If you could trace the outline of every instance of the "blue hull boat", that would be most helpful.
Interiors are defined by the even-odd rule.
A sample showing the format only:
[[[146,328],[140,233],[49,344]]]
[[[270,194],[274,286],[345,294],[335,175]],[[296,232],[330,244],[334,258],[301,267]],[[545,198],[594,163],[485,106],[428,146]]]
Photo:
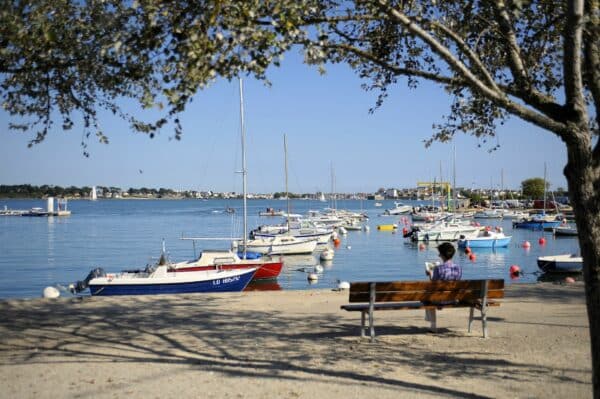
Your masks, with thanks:
[[[462,239],[458,241],[458,248],[464,248],[468,247],[471,248],[499,248],[508,246],[513,236],[506,236],[501,238],[487,237],[478,237],[470,239]]]
[[[91,295],[96,296],[123,295],[145,295],[191,293],[205,293],[238,292],[242,291],[252,279],[257,269],[251,268],[228,270],[213,270],[186,272],[171,272],[165,264],[151,270],[123,272],[114,274],[106,273],[101,269],[94,269],[83,282],[78,282],[72,287],[72,292],[81,292],[89,287]]]
[[[532,219],[528,220],[514,221],[513,224],[513,228],[523,228],[527,229],[538,230],[551,229],[560,226],[561,222],[560,220],[552,221]]]

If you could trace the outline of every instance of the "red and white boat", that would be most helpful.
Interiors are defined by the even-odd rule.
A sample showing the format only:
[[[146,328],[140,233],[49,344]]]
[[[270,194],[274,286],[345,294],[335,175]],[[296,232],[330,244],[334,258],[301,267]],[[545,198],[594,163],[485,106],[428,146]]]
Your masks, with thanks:
[[[181,272],[211,270],[236,270],[250,268],[258,268],[252,280],[273,279],[278,278],[283,266],[283,262],[281,258],[262,257],[254,257],[250,258],[247,253],[245,260],[235,252],[230,250],[203,250],[199,257],[194,260],[172,263],[169,264],[169,270]]]

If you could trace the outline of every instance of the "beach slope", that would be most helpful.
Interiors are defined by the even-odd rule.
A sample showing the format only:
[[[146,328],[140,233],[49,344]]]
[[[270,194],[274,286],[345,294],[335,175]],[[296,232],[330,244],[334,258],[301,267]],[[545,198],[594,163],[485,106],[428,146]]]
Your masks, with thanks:
[[[480,321],[475,321],[473,332],[467,333],[468,309],[448,309],[438,312],[438,333],[429,333],[421,311],[378,312],[375,316],[377,339],[374,343],[359,337],[360,315],[338,309],[349,300],[347,291],[304,291],[250,292],[238,294],[91,298],[71,298],[0,301],[0,383],[3,397],[10,398],[286,398],[424,398],[445,397],[468,398],[505,397],[591,397],[591,367],[588,325],[582,284],[564,285],[542,284],[508,286],[503,305],[489,310],[489,338],[482,339]]]

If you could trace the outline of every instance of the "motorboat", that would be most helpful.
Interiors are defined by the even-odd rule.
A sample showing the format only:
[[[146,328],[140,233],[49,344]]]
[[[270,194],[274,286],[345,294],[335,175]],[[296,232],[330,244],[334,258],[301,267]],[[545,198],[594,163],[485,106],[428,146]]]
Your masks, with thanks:
[[[544,272],[549,273],[568,273],[581,272],[583,267],[583,258],[574,254],[560,254],[562,255],[557,255],[538,257],[537,262],[538,267]]]
[[[265,257],[260,254],[245,253],[237,253],[231,250],[206,250],[205,248],[197,259],[188,261],[169,263],[169,271],[188,272],[215,270],[238,270],[252,268],[257,268],[256,272],[253,277],[253,280],[274,279],[278,277],[282,269],[283,263],[281,258],[274,259],[269,257]]]
[[[507,236],[501,231],[494,231],[485,229],[476,234],[478,235],[470,238],[465,237],[458,240],[457,244],[459,248],[496,248],[507,247],[511,241],[512,236]]]
[[[551,229],[557,227],[561,224],[561,220],[558,220],[555,216],[545,215],[534,215],[533,217],[513,221],[513,228],[524,228],[528,229],[537,230]]]
[[[394,202],[394,208],[386,209],[383,214],[386,215],[394,215],[407,214],[413,211],[413,207],[412,206],[403,204],[399,202]]]
[[[477,236],[480,229],[480,227],[475,226],[458,221],[440,221],[432,224],[417,226],[413,226],[411,230],[404,233],[404,238],[409,238],[413,241],[456,241],[462,238],[465,239],[469,239]]]
[[[528,212],[515,210],[504,210],[503,213],[503,218],[506,219],[515,219],[517,220],[529,218],[530,216]]]
[[[50,214],[49,212],[40,207],[33,207],[28,211],[21,214],[21,216],[32,217],[38,217],[49,216]]]
[[[277,216],[282,217],[280,216],[285,216],[285,212],[282,210],[276,210],[273,208],[269,207],[264,211],[259,212],[259,216],[266,216],[273,217]]]
[[[477,212],[472,216],[476,219],[502,219],[504,215],[503,212],[497,209],[486,209]]]
[[[168,264],[158,264],[139,271],[125,271],[118,273],[107,273],[101,268],[93,269],[85,280],[70,284],[69,289],[74,293],[80,293],[89,288],[91,296],[167,294],[194,293],[238,292],[244,290],[256,272],[256,268],[251,268],[236,270],[209,270],[189,272],[183,272],[169,271]]]
[[[562,224],[558,226],[553,228],[552,231],[555,236],[577,236],[578,234],[577,227],[573,225],[567,225],[569,224],[562,225]]]
[[[242,240],[234,241],[233,245],[239,251],[257,252],[263,254],[276,255],[308,254],[314,252],[318,242],[318,238],[301,238],[286,234],[284,235],[277,235],[273,237],[263,237],[247,240]]]

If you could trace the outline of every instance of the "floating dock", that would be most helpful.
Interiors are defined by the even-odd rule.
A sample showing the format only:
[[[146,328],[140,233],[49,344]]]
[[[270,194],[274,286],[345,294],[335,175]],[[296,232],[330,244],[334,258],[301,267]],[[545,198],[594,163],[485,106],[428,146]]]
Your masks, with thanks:
[[[0,216],[30,216],[35,217],[66,216],[71,216],[71,211],[67,209],[67,199],[56,199],[57,207],[55,211],[54,204],[54,198],[50,196],[47,200],[47,206],[46,210],[40,207],[35,207],[28,210],[18,210],[8,209],[6,205],[0,211]]]

